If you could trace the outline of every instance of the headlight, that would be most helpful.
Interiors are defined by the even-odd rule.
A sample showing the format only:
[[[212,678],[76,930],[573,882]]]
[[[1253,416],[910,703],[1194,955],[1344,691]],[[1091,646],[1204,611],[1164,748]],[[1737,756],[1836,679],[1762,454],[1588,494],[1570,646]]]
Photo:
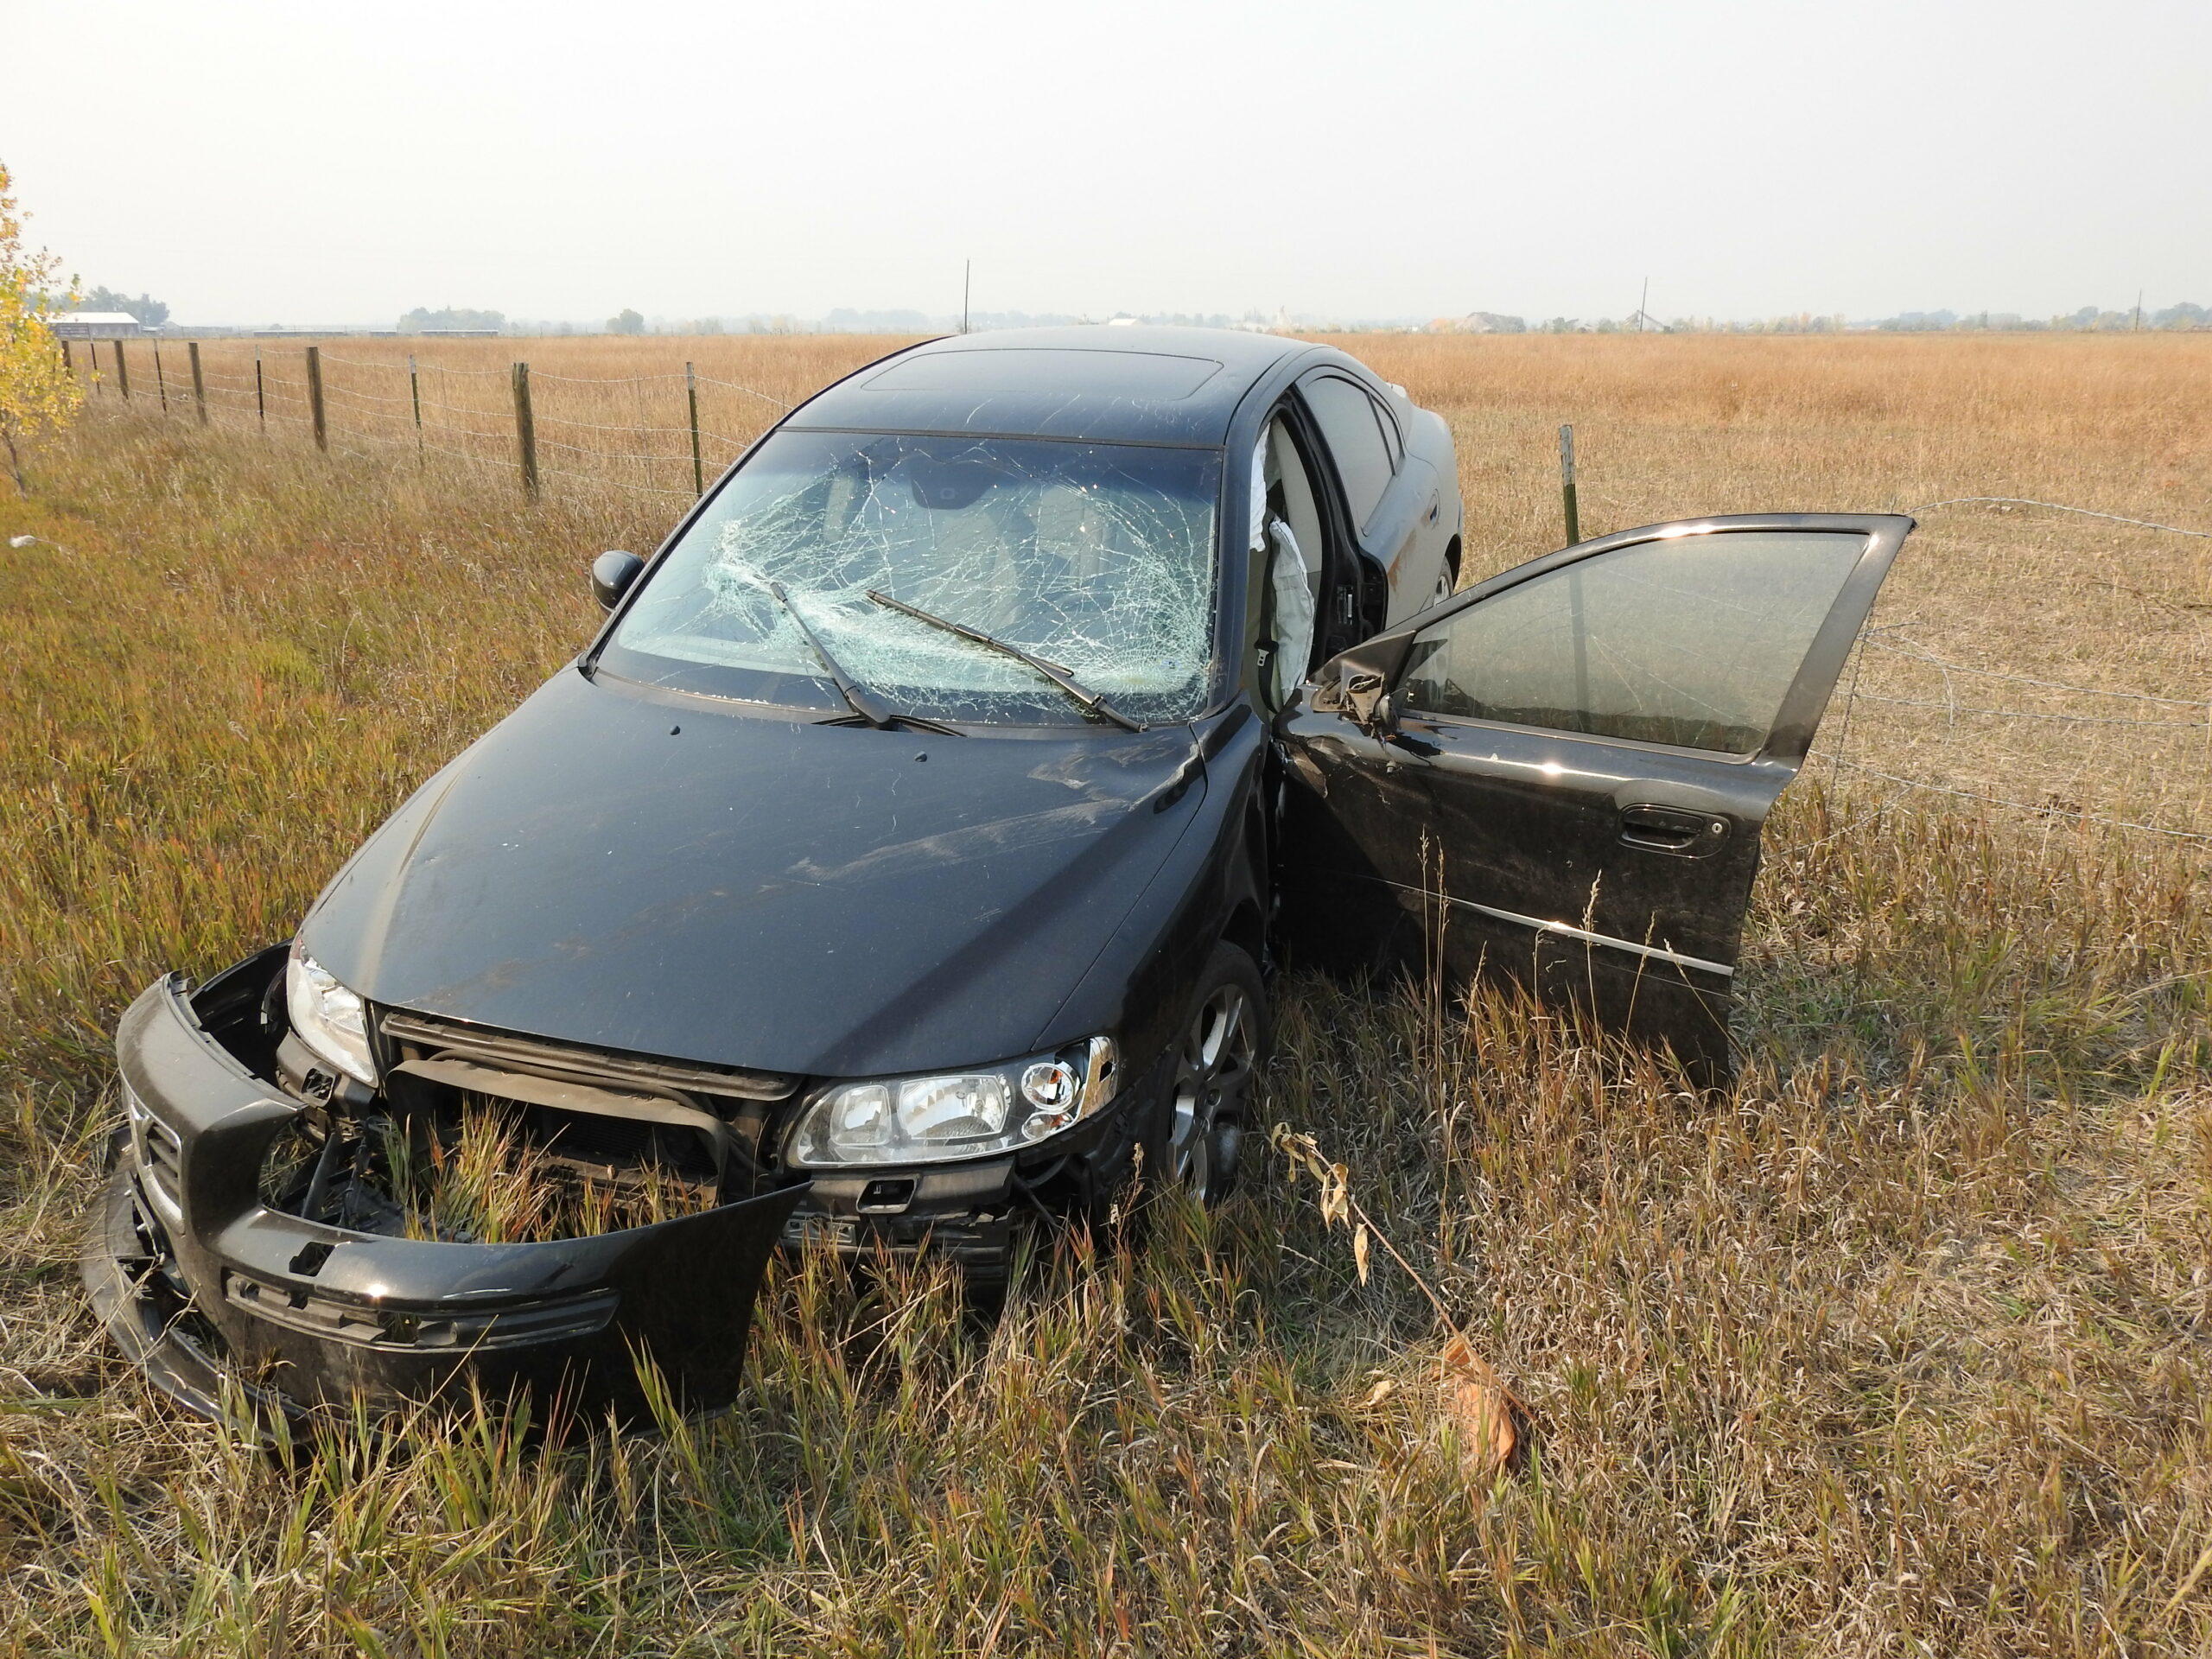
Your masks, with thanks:
[[[287,965],[287,1007],[292,1029],[315,1054],[364,1084],[374,1085],[378,1077],[365,1032],[365,1008],[359,995],[344,986],[294,943]]]
[[[792,1163],[814,1167],[932,1162],[993,1154],[1031,1145],[1070,1127],[1109,1103],[1117,1086],[1117,1057],[1112,1039],[1098,1036],[1069,1048],[969,1072],[844,1084],[829,1088],[804,1109],[788,1141]]]

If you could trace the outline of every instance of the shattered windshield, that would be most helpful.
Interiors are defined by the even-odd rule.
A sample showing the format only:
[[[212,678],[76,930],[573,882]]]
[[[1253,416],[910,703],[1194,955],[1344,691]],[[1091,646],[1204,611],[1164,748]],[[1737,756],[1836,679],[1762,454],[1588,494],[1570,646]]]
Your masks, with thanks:
[[[1207,450],[1011,439],[785,430],[767,440],[682,537],[620,625],[601,661],[626,677],[760,701],[842,709],[810,630],[848,674],[903,712],[967,722],[1081,724],[1084,712],[1032,667],[868,598],[869,589],[1028,650],[1141,723],[1188,719],[1205,705],[1212,653],[1217,454]]]

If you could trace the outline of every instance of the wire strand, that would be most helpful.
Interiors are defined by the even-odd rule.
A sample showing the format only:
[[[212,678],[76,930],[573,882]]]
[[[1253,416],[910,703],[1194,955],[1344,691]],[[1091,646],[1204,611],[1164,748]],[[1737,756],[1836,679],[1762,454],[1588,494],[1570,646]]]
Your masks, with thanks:
[[[1867,648],[1902,658],[1924,662],[1941,669],[1980,677],[2086,695],[2154,702],[2169,706],[2212,709],[2212,702],[2164,697],[2152,695],[2056,682],[1977,668],[1944,659],[1925,652],[1869,639],[1866,642]]]
[[[2053,817],[2198,842],[2212,843],[2212,834],[2184,830],[2010,799],[1899,776],[1839,757],[1834,764],[1863,774],[1908,787],[2009,808],[2034,815]]]
[[[2117,717],[2104,717],[1961,705],[1929,699],[1906,699],[1860,691],[1858,700],[1904,707],[1942,709],[1952,714],[2153,728],[2204,733],[2212,728],[2205,721],[2184,721],[2136,720]]]
[[[2212,531],[2192,530],[2099,511],[2028,499],[1986,496],[1967,496],[1943,499],[1909,510],[1915,516],[1949,506],[1979,504],[2030,506],[2106,520],[2127,525],[2169,532],[2197,538],[2212,539]]]

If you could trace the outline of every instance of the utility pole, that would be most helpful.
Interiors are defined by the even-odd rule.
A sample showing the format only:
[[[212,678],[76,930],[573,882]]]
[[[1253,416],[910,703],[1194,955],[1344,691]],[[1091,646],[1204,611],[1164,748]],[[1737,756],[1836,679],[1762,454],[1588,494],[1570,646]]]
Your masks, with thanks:
[[[969,331],[969,302],[972,260],[963,260],[963,292],[961,334],[964,335]]]
[[[2141,327],[2143,290],[2139,289],[2134,308],[2132,332],[2139,331]]]
[[[1636,332],[1640,333],[1643,332],[1645,321],[1648,313],[1649,278],[1648,274],[1643,281],[1637,314]]]

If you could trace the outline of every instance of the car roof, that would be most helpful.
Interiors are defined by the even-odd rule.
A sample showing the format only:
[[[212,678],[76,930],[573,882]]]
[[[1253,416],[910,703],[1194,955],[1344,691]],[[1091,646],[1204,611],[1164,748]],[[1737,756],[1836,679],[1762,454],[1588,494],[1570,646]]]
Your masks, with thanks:
[[[798,428],[955,433],[1211,446],[1224,443],[1234,412],[1251,386],[1284,360],[1315,351],[1311,342],[1247,331],[1178,327],[1077,326],[1005,330],[936,340],[893,355],[831,386],[794,412],[785,424]]]

